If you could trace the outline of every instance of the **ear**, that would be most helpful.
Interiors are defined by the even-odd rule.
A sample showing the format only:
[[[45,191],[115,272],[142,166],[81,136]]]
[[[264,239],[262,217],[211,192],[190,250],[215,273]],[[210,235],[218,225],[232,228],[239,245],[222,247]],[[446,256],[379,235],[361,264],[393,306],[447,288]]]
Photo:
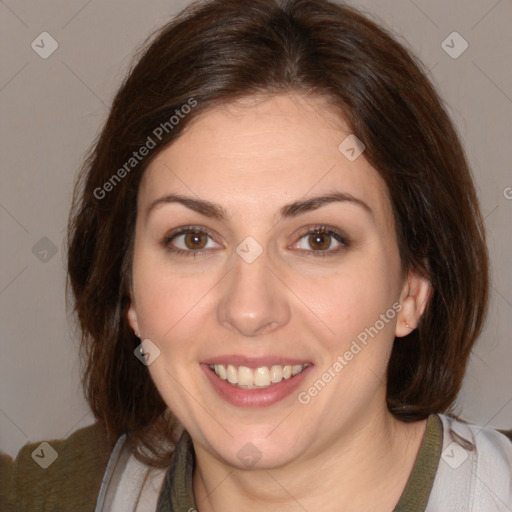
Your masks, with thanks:
[[[136,336],[140,338],[140,331],[138,323],[137,315],[135,306],[133,300],[132,300],[128,310],[127,313],[127,317],[129,324],[133,330]]]
[[[402,307],[397,317],[397,323],[395,329],[395,337],[402,337],[411,333],[417,326],[427,304],[429,298],[432,291],[432,287],[430,282],[427,278],[420,276],[415,270],[410,270],[404,282],[400,297],[400,303]]]

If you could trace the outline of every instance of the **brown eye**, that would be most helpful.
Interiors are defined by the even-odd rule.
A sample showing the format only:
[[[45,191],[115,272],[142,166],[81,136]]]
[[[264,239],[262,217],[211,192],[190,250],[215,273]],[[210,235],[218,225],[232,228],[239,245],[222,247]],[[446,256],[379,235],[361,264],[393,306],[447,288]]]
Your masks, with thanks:
[[[310,247],[314,250],[324,250],[329,248],[331,244],[331,236],[323,232],[316,232],[308,235],[309,237],[309,243]]]
[[[197,231],[193,231],[184,235],[184,242],[187,248],[193,250],[198,249],[202,249],[206,246],[208,236],[205,233]]]
[[[162,246],[168,251],[177,255],[194,256],[194,257],[205,252],[209,252],[208,250],[220,246],[213,239],[213,235],[207,230],[191,227],[185,227],[178,230],[163,238],[161,242]],[[204,248],[206,251],[201,252]]]
[[[302,234],[295,246],[297,248],[314,256],[331,256],[339,253],[350,246],[349,239],[336,229],[328,226],[316,226],[318,227],[311,228]]]

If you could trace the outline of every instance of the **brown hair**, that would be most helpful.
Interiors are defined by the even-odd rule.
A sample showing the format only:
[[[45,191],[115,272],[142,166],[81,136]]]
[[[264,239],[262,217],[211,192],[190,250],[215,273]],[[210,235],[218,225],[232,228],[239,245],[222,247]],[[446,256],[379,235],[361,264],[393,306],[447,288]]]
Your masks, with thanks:
[[[481,214],[463,148],[440,98],[416,58],[392,36],[355,9],[325,0],[214,0],[192,4],[153,37],[117,93],[108,118],[85,163],[76,186],[69,225],[68,271],[82,338],[83,382],[87,399],[96,418],[104,423],[111,440],[126,432],[138,457],[149,464],[167,466],[171,450],[161,450],[159,441],[170,438],[176,424],[145,368],[133,354],[140,341],[129,327],[126,316],[129,301],[132,247],[137,206],[137,190],[145,168],[162,149],[176,139],[191,120],[212,107],[254,94],[267,95],[294,92],[328,99],[344,116],[353,133],[366,144],[365,156],[386,182],[395,218],[398,243],[403,269],[414,269],[429,278],[434,290],[417,329],[404,338],[396,338],[388,369],[387,405],[390,411],[402,421],[420,420],[432,413],[447,412],[460,388],[472,347],[482,329],[488,301],[488,259]],[[150,137],[155,146],[139,162],[129,160],[142,146],[147,145]],[[171,116],[190,111],[176,122],[170,122]],[[196,107],[186,110],[183,106],[194,101]]]

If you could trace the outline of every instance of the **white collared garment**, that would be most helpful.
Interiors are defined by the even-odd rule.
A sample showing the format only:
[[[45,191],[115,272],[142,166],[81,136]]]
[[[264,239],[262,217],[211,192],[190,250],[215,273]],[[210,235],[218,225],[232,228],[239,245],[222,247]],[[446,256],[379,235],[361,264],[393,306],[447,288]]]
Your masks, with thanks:
[[[117,441],[108,462],[98,497],[95,512],[155,512],[161,487],[167,470],[151,468],[138,461],[128,448],[126,441],[126,435],[122,435]]]
[[[491,428],[484,428],[462,422],[443,414],[439,414],[443,424],[443,444],[442,453],[427,506],[425,512],[512,512],[512,442],[504,435]]]

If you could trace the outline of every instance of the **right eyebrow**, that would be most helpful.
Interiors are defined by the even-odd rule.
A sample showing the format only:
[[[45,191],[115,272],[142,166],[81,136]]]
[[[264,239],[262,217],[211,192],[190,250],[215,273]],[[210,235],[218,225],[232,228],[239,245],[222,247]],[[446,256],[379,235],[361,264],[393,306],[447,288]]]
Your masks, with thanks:
[[[205,216],[216,219],[220,221],[226,221],[228,217],[227,210],[219,204],[201,199],[201,200],[177,194],[170,194],[154,200],[149,206],[146,211],[146,217],[156,208],[166,204],[175,203],[181,204],[194,211]]]

